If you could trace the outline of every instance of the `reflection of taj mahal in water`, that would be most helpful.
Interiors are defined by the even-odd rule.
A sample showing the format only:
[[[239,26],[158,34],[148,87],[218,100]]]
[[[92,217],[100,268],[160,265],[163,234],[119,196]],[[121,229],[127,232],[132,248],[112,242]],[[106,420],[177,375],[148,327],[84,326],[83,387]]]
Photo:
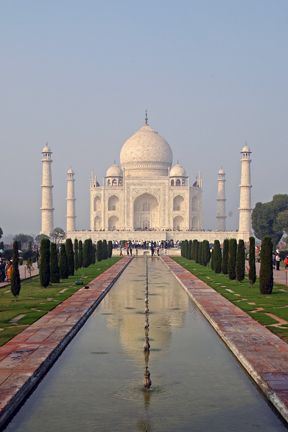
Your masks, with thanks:
[[[216,231],[203,232],[202,195],[202,180],[200,175],[191,183],[183,166],[178,163],[173,165],[173,155],[169,144],[153,129],[149,125],[146,117],[145,125],[124,142],[120,152],[120,165],[115,163],[107,169],[102,187],[93,174],[90,185],[90,231],[76,231],[75,226],[76,217],[75,210],[74,181],[74,172],[70,169],[67,173],[67,232],[69,237],[83,239],[90,237],[95,240],[101,239],[113,240],[128,239],[148,240],[152,238],[156,240],[177,240],[193,238],[213,240],[232,237],[248,239],[251,233],[251,216],[250,151],[247,145],[242,148],[239,221],[239,230],[235,232],[226,232],[225,193],[225,173],[221,168],[218,173],[218,191],[217,200]],[[53,229],[53,219],[51,157],[52,153],[47,144],[42,150],[42,226],[41,233],[50,234]]]

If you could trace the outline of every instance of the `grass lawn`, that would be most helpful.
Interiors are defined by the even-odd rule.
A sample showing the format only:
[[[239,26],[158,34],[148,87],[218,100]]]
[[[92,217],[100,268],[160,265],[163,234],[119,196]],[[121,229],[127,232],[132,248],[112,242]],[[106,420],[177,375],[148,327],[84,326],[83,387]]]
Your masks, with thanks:
[[[113,257],[99,262],[86,268],[82,268],[77,271],[74,276],[70,276],[69,279],[61,281],[59,284],[54,284],[46,288],[41,287],[39,281],[39,276],[35,277],[26,281],[22,281],[20,294],[17,299],[13,297],[10,290],[10,286],[0,289],[0,346],[4,344],[31,324],[51,310],[93,279],[119,260],[119,257]],[[83,285],[75,285],[75,281],[82,279]]]
[[[182,257],[174,257],[173,259],[182,266],[192,273],[197,277],[247,313],[256,320],[265,326],[274,333],[287,342],[288,342],[288,324],[280,320],[288,321],[288,289],[285,285],[275,284],[271,295],[264,295],[260,294],[258,280],[252,288],[247,279],[241,282],[229,280],[228,276],[221,274],[217,274],[208,267],[205,267],[187,259]]]

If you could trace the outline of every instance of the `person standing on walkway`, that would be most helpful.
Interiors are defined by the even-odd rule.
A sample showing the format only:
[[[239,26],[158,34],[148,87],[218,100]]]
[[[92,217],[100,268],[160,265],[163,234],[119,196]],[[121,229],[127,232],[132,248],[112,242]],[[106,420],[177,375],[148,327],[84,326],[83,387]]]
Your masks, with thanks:
[[[276,270],[280,270],[280,263],[281,259],[279,253],[276,253],[275,259],[276,263]]]
[[[288,255],[287,255],[284,260],[285,270],[287,270],[288,268]]]

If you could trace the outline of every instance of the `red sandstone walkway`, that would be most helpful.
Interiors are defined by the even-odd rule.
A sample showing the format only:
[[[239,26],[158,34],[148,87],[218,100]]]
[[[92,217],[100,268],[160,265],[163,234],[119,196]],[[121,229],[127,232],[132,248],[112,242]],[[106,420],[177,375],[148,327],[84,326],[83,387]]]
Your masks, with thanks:
[[[287,344],[236,306],[231,303],[207,285],[174,261],[169,257],[162,257],[163,261],[174,274],[204,315],[257,384],[280,413],[287,422],[288,420],[288,344]]]
[[[89,289],[82,288],[69,298],[0,348],[0,429],[11,415],[48,370],[66,346],[81,327],[132,259],[133,258],[125,257],[89,283]]]

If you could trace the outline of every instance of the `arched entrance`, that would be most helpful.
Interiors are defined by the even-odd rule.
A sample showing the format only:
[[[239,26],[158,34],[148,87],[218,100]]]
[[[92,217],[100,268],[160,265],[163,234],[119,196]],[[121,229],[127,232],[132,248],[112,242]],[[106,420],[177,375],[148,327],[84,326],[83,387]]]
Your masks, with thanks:
[[[148,230],[159,229],[159,205],[157,200],[152,194],[145,193],[136,198],[134,202],[134,230]]]

